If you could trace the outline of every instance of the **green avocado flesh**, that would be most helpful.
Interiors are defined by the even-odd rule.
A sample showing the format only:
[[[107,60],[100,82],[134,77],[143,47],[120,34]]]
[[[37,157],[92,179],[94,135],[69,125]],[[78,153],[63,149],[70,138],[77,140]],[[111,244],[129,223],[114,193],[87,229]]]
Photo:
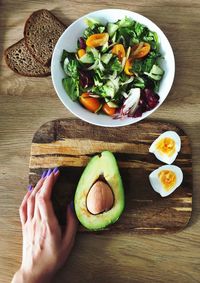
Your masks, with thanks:
[[[117,221],[121,214],[124,208],[124,191],[122,181],[117,164],[116,160],[113,154],[109,151],[105,151],[98,155],[94,156],[89,162],[84,171],[80,179],[76,190],[75,197],[74,201],[76,214],[79,220],[84,227],[90,230],[100,230]],[[114,197],[114,201],[113,205],[111,209],[95,215],[89,212],[87,205],[87,196],[90,190],[93,185],[102,175],[103,177],[111,189]]]

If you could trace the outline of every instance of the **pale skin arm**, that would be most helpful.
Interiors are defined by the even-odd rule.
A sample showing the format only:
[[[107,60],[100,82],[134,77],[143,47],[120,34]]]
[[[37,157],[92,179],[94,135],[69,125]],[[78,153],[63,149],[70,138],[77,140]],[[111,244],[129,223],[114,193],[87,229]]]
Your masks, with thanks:
[[[65,231],[62,232],[54,212],[51,200],[52,189],[59,175],[59,171],[55,169],[53,172],[49,172],[49,176],[41,178],[33,190],[28,192],[25,196],[20,207],[20,218],[22,226],[23,244],[22,262],[21,266],[12,279],[12,283],[40,283],[51,282],[52,278],[59,268],[61,268],[67,259],[70,253],[74,243],[77,227],[77,220],[70,206],[67,207],[67,225]]]

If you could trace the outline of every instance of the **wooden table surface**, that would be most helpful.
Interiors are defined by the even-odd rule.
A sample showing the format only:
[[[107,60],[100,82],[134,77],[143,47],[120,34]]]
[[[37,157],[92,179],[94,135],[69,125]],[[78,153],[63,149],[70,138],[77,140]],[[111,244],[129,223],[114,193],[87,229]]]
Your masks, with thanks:
[[[199,0],[181,1],[156,0],[124,1],[120,0],[110,1],[82,1],[78,0],[70,1],[45,1],[1,0],[0,33],[0,43],[1,55],[5,48],[22,38],[25,19],[35,10],[45,8],[52,10],[67,25],[88,12],[104,8],[123,8],[138,12],[148,17],[160,26],[167,36],[174,50],[176,62],[176,75],[174,84],[169,96],[162,106],[152,115],[150,119],[172,122],[181,127],[190,136],[193,153],[193,211],[191,220],[184,230],[175,234],[152,235],[122,234],[118,235],[112,234],[103,235],[91,234],[79,234],[73,251],[67,264],[56,276],[55,283],[64,282],[76,283],[81,282],[109,283],[134,282],[179,282],[183,283],[200,282],[200,192],[199,188],[200,162],[200,96],[199,91],[200,87],[199,32],[200,4]],[[19,266],[21,259],[21,228],[18,213],[18,209],[26,190],[28,179],[28,169],[31,141],[34,133],[40,125],[52,119],[72,117],[59,100],[56,95],[52,85],[51,78],[33,78],[21,77],[9,70],[1,56],[0,99],[0,236],[0,283],[10,282],[12,275]]]

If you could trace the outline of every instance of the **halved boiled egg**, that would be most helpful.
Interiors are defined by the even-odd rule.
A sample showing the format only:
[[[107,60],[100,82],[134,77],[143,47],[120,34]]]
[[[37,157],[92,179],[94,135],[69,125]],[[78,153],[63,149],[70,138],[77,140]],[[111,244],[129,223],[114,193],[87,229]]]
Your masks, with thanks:
[[[160,167],[152,172],[149,176],[149,178],[151,185],[155,191],[161,195],[163,197],[165,197],[171,194],[175,189],[179,187],[183,180],[183,173],[181,169],[177,166],[173,165],[164,165]]]
[[[172,131],[166,131],[157,138],[152,144],[149,149],[149,152],[154,153],[157,159],[163,162],[168,164],[172,164],[176,158],[181,147],[181,140],[179,136],[176,132]]]

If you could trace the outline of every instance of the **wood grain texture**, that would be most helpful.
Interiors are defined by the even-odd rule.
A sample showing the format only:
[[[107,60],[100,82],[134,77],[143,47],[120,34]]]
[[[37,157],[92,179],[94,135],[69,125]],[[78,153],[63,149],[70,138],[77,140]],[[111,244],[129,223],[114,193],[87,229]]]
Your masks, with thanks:
[[[199,187],[200,177],[200,117],[199,113],[200,105],[200,98],[199,94],[200,84],[199,30],[200,4],[199,0],[186,0],[180,1],[158,0],[125,1],[121,0],[109,1],[82,1],[78,0],[70,1],[53,0],[46,5],[48,1],[2,0],[0,4],[1,11],[0,24],[0,53],[3,54],[3,50],[21,38],[25,21],[34,10],[48,8],[67,25],[88,12],[105,8],[124,8],[143,14],[158,24],[168,37],[174,51],[176,63],[176,74],[174,83],[169,95],[163,105],[151,115],[151,119],[171,122],[183,129],[189,137],[192,145],[193,180],[193,204],[192,217],[187,228],[180,232],[176,233],[160,235],[146,235],[129,233],[121,234],[109,233],[103,236],[99,235],[79,233],[72,254],[63,269],[58,272],[53,283],[69,282],[76,283],[100,283],[104,282],[127,283],[147,283],[156,282],[195,283],[200,282],[200,238],[200,192]],[[1,164],[0,169],[0,283],[9,283],[13,274],[19,267],[21,259],[21,227],[18,214],[18,209],[26,190],[28,181],[30,150],[33,133],[37,131],[38,127],[48,121],[59,118],[68,118],[73,116],[64,107],[56,95],[50,78],[28,78],[19,76],[8,69],[1,55],[0,78],[0,160]]]
[[[120,136],[118,128],[103,128],[91,125],[80,120],[66,119],[47,122],[41,126],[34,136],[31,148],[29,183],[34,186],[39,179],[43,171],[49,168],[59,167],[61,171],[61,175],[59,180],[54,188],[52,198],[55,211],[59,219],[61,224],[65,224],[66,206],[73,199],[77,184],[84,169],[91,157],[105,150],[109,150],[113,152],[117,160],[125,189],[125,210],[119,220],[114,224],[105,229],[114,233],[125,232],[155,233],[172,232],[182,229],[186,226],[189,221],[192,210],[192,157],[189,139],[185,133],[179,128],[169,123],[149,122],[143,122],[133,125],[120,128]],[[181,138],[181,150],[174,164],[178,166],[183,170],[184,180],[180,187],[171,195],[167,198],[163,198],[153,191],[149,183],[148,177],[151,172],[163,164],[148,151],[151,144],[160,134],[168,130],[176,131]],[[88,231],[80,226],[80,231]]]

